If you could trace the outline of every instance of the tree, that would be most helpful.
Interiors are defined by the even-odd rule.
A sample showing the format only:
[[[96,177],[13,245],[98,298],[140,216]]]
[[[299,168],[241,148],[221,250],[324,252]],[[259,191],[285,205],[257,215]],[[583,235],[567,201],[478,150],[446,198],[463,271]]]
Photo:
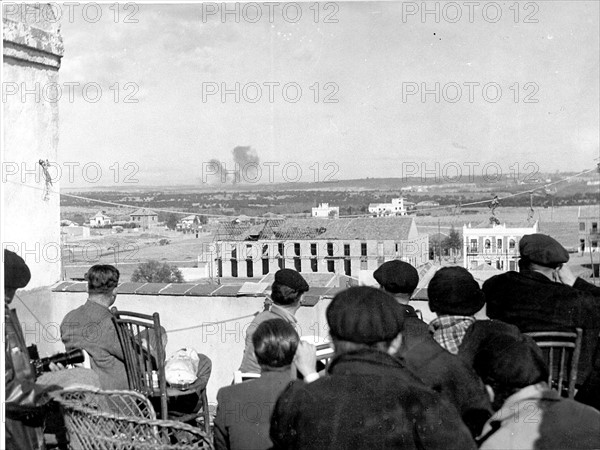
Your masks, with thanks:
[[[165,262],[162,263],[155,260],[151,260],[147,262],[139,264],[133,273],[131,279],[132,282],[143,282],[166,283],[180,283],[184,282],[183,276],[180,270],[174,265],[170,265]]]
[[[166,225],[169,229],[173,230],[176,229],[176,226],[178,222],[178,218],[177,217],[175,214],[169,214],[166,220]]]
[[[454,250],[458,252],[462,249],[463,244],[462,239],[458,231],[455,230],[454,226],[452,226],[450,231],[448,237],[443,240],[442,247],[447,248]]]
[[[81,226],[89,222],[83,214],[79,213],[73,215],[72,220],[74,222]]]

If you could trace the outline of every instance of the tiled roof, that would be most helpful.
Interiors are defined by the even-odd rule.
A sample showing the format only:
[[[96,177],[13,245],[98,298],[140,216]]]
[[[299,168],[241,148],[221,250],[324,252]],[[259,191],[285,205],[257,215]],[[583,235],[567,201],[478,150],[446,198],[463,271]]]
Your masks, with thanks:
[[[309,286],[316,286],[327,287],[334,286],[338,285],[338,280],[339,274],[331,273],[318,273],[309,272],[305,273],[301,272],[302,277],[305,279]],[[261,283],[266,283],[269,287],[274,281],[275,273],[270,273],[261,278]]]
[[[246,282],[242,284],[231,285],[182,283],[142,283],[124,282],[118,286],[118,293],[123,295],[147,295],[205,297],[262,297],[270,293],[270,284]],[[343,288],[335,286],[331,287],[313,287],[303,297],[303,306],[314,306],[320,299],[331,298]],[[87,282],[75,281],[65,281],[58,284],[51,290],[55,292],[82,293],[87,292]]]
[[[257,235],[259,240],[348,240],[394,240],[399,241],[409,239],[409,235],[413,221],[413,217],[391,217],[387,218],[350,218],[332,219],[320,218],[300,219],[270,220],[261,225],[237,224],[221,224],[215,235],[215,240],[234,241],[255,240]]]
[[[156,216],[159,214],[149,209],[141,208],[131,213],[130,212],[130,216]]]

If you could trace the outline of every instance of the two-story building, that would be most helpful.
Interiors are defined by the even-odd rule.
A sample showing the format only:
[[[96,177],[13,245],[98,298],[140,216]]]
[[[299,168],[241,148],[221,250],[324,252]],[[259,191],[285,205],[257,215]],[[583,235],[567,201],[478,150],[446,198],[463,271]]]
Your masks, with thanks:
[[[407,214],[407,211],[404,202],[404,198],[400,197],[401,198],[395,198],[391,200],[391,203],[373,203],[369,204],[368,209],[369,213],[378,216],[387,216],[394,215],[403,216]]]
[[[419,233],[413,218],[407,216],[383,218],[344,218],[336,220],[322,219],[293,219],[269,220],[260,224],[244,224],[222,223],[216,233],[214,243],[207,247],[203,257],[215,265],[213,272],[221,277],[256,277],[285,268],[291,268],[301,272],[328,272],[357,277],[361,270],[374,270],[385,261],[399,258],[417,267],[428,261],[429,244],[427,236]]]
[[[600,205],[591,205],[589,206],[580,206],[578,210],[578,215],[579,229],[578,233],[579,243],[579,253],[590,252],[599,252],[600,233],[598,227],[600,223]]]
[[[142,229],[149,229],[149,227],[154,226],[158,224],[158,214],[151,210],[142,208],[137,210],[130,214],[130,221],[138,225]]]
[[[524,235],[538,233],[538,222],[536,221],[533,225],[517,224],[509,226],[505,224],[495,225],[496,224],[480,225],[473,227],[469,224],[463,226],[463,247],[464,261],[463,266],[467,269],[473,270],[483,264],[487,264],[502,271],[506,271],[513,270],[518,271],[519,250],[519,241]]]

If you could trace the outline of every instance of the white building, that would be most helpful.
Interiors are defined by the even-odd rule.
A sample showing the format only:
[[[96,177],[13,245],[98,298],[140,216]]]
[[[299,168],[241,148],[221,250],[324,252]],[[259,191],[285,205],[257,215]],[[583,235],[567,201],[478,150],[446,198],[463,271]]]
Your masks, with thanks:
[[[404,198],[401,197],[392,199],[391,203],[375,203],[369,204],[368,210],[370,214],[374,214],[378,216],[396,215],[400,215],[402,216],[407,214],[406,208],[404,202]]]
[[[579,252],[599,252],[600,230],[599,232],[600,214],[600,205],[592,205],[588,206],[580,206],[578,210],[579,232],[578,231],[579,243]]]
[[[329,203],[322,203],[318,206],[312,208],[312,218],[339,218],[339,207],[329,206]]]
[[[98,212],[95,216],[90,219],[90,226],[93,227],[99,227],[112,224],[112,219],[108,216],[103,213],[105,212]]]
[[[475,270],[483,264],[487,264],[502,271],[506,271],[513,270],[518,271],[519,250],[519,241],[525,235],[538,233],[538,223],[537,221],[531,226],[523,226],[507,227],[506,224],[472,227],[471,224],[463,226],[463,231],[464,267],[470,270]]]

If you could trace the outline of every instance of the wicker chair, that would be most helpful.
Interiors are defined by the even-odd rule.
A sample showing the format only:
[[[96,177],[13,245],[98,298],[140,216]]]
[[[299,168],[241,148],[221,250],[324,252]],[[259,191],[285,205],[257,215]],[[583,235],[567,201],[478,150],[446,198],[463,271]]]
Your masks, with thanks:
[[[198,449],[213,449],[212,443],[208,436],[198,428],[177,421],[157,420],[155,412],[149,400],[141,394],[131,391],[106,391],[81,388],[70,388],[50,393],[54,401],[61,405],[63,411],[72,449],[77,450],[113,450]]]
[[[194,384],[188,386],[186,391],[167,386],[165,374],[165,354],[163,346],[160,344],[162,340],[159,314],[148,315],[127,311],[120,311],[115,306],[111,309],[113,320],[122,346],[125,359],[125,365],[130,389],[140,393],[160,403],[159,418],[187,422],[191,422],[199,418],[203,419],[203,427],[206,434],[210,433],[210,411],[205,387],[197,392],[199,399],[196,409],[199,413],[183,414],[168,410],[168,399],[182,394],[194,392]],[[143,336],[155,343],[152,350],[150,344],[144,341]]]
[[[577,379],[579,359],[581,350],[582,336],[582,329],[577,327],[575,332],[559,332],[549,331],[531,332],[525,333],[533,338],[544,355],[549,371],[548,385],[553,389],[557,390],[563,397],[574,398]]]

